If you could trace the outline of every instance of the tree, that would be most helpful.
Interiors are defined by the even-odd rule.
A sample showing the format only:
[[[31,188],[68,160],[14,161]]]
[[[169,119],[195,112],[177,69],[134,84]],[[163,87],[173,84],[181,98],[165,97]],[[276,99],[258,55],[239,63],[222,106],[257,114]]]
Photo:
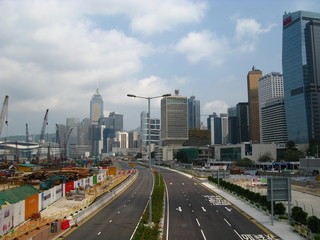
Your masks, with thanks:
[[[286,209],[284,205],[282,204],[284,203],[278,202],[274,205],[274,214],[283,215],[285,213]]]
[[[184,152],[180,150],[174,153],[174,159],[175,159],[179,162],[184,162],[188,159],[186,159],[186,155],[185,152]]]
[[[135,157],[137,159],[142,158],[142,153],[140,152],[138,152]]]
[[[320,219],[315,216],[311,216],[307,218],[307,224],[308,228],[313,232],[311,233],[320,233]]]
[[[286,143],[288,144],[286,144],[288,149],[296,149],[295,142],[291,140]]]
[[[296,206],[292,208],[292,218],[296,221],[300,223],[305,225],[307,222],[307,217],[308,213],[304,212],[301,207],[298,207]]]
[[[254,165],[253,161],[247,158],[242,159],[238,160],[237,160],[235,164],[236,166],[243,167],[249,167],[254,166]]]
[[[308,155],[313,156],[320,157],[316,155],[318,155],[319,148],[318,150],[319,146],[319,141],[316,139],[310,139],[309,142],[309,149],[307,150],[308,154]]]
[[[257,160],[260,162],[272,162],[271,153],[269,152],[266,153],[260,156],[261,157]]]
[[[300,157],[303,157],[303,153],[302,152],[297,150],[298,149],[287,149],[284,155],[284,158],[286,162],[298,162]]]

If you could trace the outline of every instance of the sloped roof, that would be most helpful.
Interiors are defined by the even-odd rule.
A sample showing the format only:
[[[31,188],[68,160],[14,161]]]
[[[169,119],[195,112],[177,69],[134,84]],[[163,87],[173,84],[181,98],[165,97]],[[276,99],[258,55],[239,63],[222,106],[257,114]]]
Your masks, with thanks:
[[[23,185],[25,186],[18,187],[11,189],[3,191],[0,191],[0,205],[5,205],[8,203],[13,204],[23,200],[37,193],[40,193],[40,191],[32,186],[30,185]]]

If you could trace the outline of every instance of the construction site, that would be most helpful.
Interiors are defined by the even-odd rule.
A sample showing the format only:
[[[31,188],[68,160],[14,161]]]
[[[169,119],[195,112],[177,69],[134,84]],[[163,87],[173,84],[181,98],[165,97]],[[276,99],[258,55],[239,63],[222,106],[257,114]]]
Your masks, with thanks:
[[[40,239],[49,239],[60,231],[70,227],[70,224],[75,224],[72,218],[82,209],[89,207],[99,197],[113,189],[135,172],[132,165],[131,169],[126,169],[109,159],[93,159],[88,158],[70,159],[69,154],[69,141],[73,128],[68,129],[63,135],[56,124],[58,142],[46,142],[45,139],[49,108],[45,112],[38,141],[31,141],[27,123],[25,141],[10,141],[5,138],[0,143],[0,233],[1,239],[29,239],[42,229]],[[7,115],[9,97],[6,95],[1,110],[0,137],[4,126],[8,125]]]

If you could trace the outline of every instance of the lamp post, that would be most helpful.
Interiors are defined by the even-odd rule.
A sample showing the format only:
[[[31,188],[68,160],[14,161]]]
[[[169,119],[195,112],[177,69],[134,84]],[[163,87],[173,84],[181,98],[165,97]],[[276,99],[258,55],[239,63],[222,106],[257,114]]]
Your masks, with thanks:
[[[139,96],[131,94],[127,94],[128,97],[138,98],[147,99],[148,101],[148,135],[149,155],[149,167],[150,175],[152,178],[151,165],[151,127],[150,108],[150,100],[153,99],[163,97],[167,97],[172,95],[170,94],[166,94],[159,96],[151,97],[147,97]],[[151,226],[152,222],[152,182],[150,179],[150,186],[149,205],[149,223]]]

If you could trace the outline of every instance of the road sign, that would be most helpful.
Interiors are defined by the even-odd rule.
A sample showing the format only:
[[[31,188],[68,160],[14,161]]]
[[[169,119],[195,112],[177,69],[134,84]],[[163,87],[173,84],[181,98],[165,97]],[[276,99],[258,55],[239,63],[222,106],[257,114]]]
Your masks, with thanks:
[[[267,183],[268,202],[269,200],[270,202],[272,198],[273,201],[291,201],[291,183],[290,178],[268,178]]]

